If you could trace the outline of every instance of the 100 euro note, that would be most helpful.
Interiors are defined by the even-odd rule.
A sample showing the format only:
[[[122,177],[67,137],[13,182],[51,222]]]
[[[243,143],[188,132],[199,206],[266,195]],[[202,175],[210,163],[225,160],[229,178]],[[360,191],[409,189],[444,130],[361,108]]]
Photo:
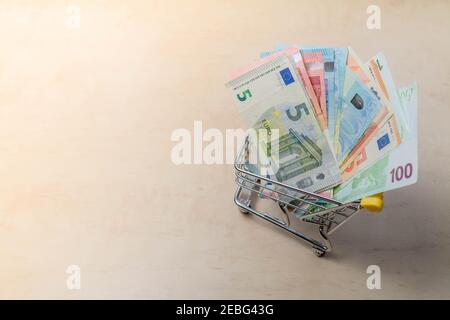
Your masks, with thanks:
[[[318,123],[309,99],[306,95],[292,58],[288,56],[279,56],[228,82],[226,86],[231,90],[234,99],[245,122],[257,132],[278,132],[277,136],[268,134],[266,139],[261,139],[258,144],[269,161],[272,170],[271,177],[280,182],[312,192],[326,189],[337,184],[341,181],[338,167],[327,140]],[[271,139],[275,136],[279,137],[275,139]]]
[[[418,172],[417,145],[417,85],[415,83],[398,90],[399,101],[407,112],[409,121],[407,124],[409,129],[402,140],[401,145],[360,173],[334,189],[334,199],[344,202],[349,202],[358,200],[364,197],[413,184],[417,182]]]

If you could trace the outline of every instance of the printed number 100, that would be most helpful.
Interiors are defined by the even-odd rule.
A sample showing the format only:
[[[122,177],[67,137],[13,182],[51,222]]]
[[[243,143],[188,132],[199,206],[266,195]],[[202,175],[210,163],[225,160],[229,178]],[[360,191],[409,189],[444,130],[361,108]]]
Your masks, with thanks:
[[[408,179],[409,178],[412,176],[413,168],[412,164],[410,163],[409,163],[404,166],[397,166],[399,167],[393,169],[390,171],[391,177],[391,182],[393,183],[401,181],[404,178]]]

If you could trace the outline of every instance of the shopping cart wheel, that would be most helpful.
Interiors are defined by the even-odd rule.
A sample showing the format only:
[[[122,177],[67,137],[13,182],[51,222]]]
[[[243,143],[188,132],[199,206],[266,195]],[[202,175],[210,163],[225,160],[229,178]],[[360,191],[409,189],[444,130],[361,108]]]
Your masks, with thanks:
[[[286,211],[286,207],[288,207],[284,204],[279,202],[278,204],[281,210],[285,213],[288,213]]]
[[[244,214],[249,214],[249,211],[246,210],[242,208],[239,208],[240,212]],[[251,208],[251,205],[247,206],[250,208]]]
[[[319,249],[313,248],[313,250],[314,254],[318,257],[321,257],[325,255],[326,251],[321,250]]]

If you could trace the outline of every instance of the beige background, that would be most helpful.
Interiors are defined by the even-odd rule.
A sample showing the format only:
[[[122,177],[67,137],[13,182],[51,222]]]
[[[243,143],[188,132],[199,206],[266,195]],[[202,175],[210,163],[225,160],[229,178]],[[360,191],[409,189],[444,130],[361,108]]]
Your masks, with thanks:
[[[446,1],[375,1],[381,8],[381,30],[371,31],[366,28],[368,1],[1,1],[0,9],[0,298],[450,298],[450,199],[449,142],[450,3]],[[232,165],[175,166],[170,159],[172,131],[178,128],[193,129],[193,120],[202,120],[204,128],[237,128],[243,125],[224,85],[228,73],[279,42],[307,45],[352,46],[364,60],[381,50],[387,56],[398,86],[417,80],[419,87],[420,171],[418,185],[386,193],[386,209],[379,215],[360,214],[333,236],[334,253],[320,260],[300,241],[255,218],[242,216],[232,202],[234,186]],[[82,290],[72,292],[66,288],[66,267],[73,264],[80,265],[82,272]],[[373,264],[380,265],[382,273],[382,290],[368,290],[366,268]],[[72,30],[67,10],[70,4],[81,8],[80,28]]]

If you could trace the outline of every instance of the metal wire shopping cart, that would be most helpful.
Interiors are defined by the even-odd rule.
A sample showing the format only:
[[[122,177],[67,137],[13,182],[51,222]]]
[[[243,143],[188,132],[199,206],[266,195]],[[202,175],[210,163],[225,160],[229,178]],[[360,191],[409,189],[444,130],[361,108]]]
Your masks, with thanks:
[[[249,137],[247,137],[243,146],[235,160],[235,170],[237,189],[234,198],[235,203],[243,213],[251,213],[278,226],[302,239],[311,245],[315,254],[320,257],[331,250],[331,244],[328,236],[337,230],[363,207],[371,211],[380,211],[383,206],[383,195],[379,194],[354,202],[344,203],[288,185],[284,184],[260,175],[250,172],[245,159],[248,159],[249,149]],[[254,209],[253,202],[259,198],[270,199],[277,202],[285,219],[281,219],[272,214]],[[317,225],[322,239],[318,240],[300,231],[294,222],[298,220]]]

